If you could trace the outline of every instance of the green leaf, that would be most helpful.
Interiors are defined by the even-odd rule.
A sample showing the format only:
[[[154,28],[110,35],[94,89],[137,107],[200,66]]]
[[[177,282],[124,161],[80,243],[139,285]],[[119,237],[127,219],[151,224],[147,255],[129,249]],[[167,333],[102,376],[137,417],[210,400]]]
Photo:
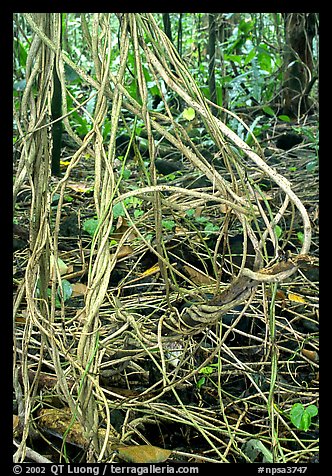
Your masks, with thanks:
[[[131,171],[128,169],[124,169],[122,173],[122,175],[124,180],[128,180],[131,175]]]
[[[303,232],[298,232],[297,235],[297,237],[300,243],[303,244],[304,240],[304,236]]]
[[[162,223],[163,227],[170,231],[171,230],[175,227],[176,223],[172,220],[162,220]]]
[[[246,19],[242,19],[239,24],[239,30],[243,32],[246,36],[254,27],[254,21],[252,20]]]
[[[134,212],[134,218],[137,218],[144,214],[144,211],[140,209],[135,209]]]
[[[78,134],[83,136],[87,134],[89,130],[87,120],[80,116],[76,111],[72,111],[71,114],[71,116],[73,120],[76,124],[76,131]]]
[[[71,297],[72,293],[72,286],[70,282],[66,280],[61,280],[61,284],[63,295],[64,302],[65,302]],[[62,308],[61,307],[61,297],[60,288],[58,288],[55,300],[55,307],[58,309]],[[51,297],[52,292],[50,288],[47,289],[47,290],[47,295],[50,299]]]
[[[260,69],[265,71],[269,73],[271,73],[273,69],[273,64],[271,56],[269,52],[265,50],[264,45],[260,45],[258,49],[259,49],[259,53],[257,58]]]
[[[274,229],[277,239],[279,239],[282,234],[282,230],[280,226],[276,225],[274,228]]]
[[[249,130],[246,136],[245,141],[250,146],[253,141],[252,134],[256,134],[257,136],[257,130],[258,130],[262,127],[257,127],[257,125],[263,116],[257,116],[251,125],[250,128],[250,133]]]
[[[111,128],[111,121],[110,121],[106,119],[104,125],[102,133],[104,141],[106,141],[107,137],[110,132]]]
[[[204,231],[208,233],[210,233],[214,232],[219,231],[219,227],[210,222],[208,222],[204,228]]]
[[[279,118],[278,119],[285,122],[290,122],[290,117],[286,115],[281,115],[277,117]]]
[[[202,377],[197,381],[196,386],[199,390],[205,383],[205,379],[206,381],[205,377]]]
[[[317,415],[318,411],[317,407],[314,405],[310,405],[306,408],[300,403],[295,403],[292,407],[290,411],[290,418],[295,427],[301,430],[307,431],[311,424],[311,417]]]
[[[184,109],[182,114],[184,118],[185,119],[189,121],[193,120],[195,117],[195,110],[193,108],[189,107],[189,108]]]
[[[65,302],[71,297],[72,293],[72,286],[70,282],[66,280],[62,280],[61,283],[61,285],[63,293],[64,302]],[[60,298],[60,292],[58,289],[58,294]]]
[[[262,109],[264,113],[269,115],[273,117],[275,116],[275,114],[272,108],[268,106],[263,107]]]
[[[297,428],[301,428],[303,415],[304,413],[304,409],[303,405],[299,403],[295,403],[292,407],[290,413],[290,417],[292,422]]]
[[[64,65],[65,77],[68,82],[72,82],[76,80],[80,80],[80,77],[72,67],[67,64]]]
[[[205,375],[211,375],[215,370],[213,367],[209,366],[204,366],[206,367],[203,367],[197,372]]]
[[[203,216],[197,216],[199,217],[195,217],[195,221],[198,223],[204,223],[208,222],[208,218]]]
[[[256,53],[256,49],[254,48],[251,49],[251,50],[245,58],[244,65],[246,65],[251,62],[254,57],[255,57]]]
[[[309,405],[306,409],[306,410],[310,415],[312,417],[316,416],[318,413],[318,409],[316,405],[310,404],[312,405]]]
[[[229,54],[230,55],[225,55],[225,60],[232,61],[236,63],[241,64],[242,62],[242,57],[241,55],[237,55]]]
[[[125,216],[125,211],[122,203],[120,202],[113,206],[113,218],[116,219],[121,216]]]
[[[195,214],[195,210],[193,209],[190,209],[186,210],[186,215],[189,217],[193,217]]]
[[[23,91],[25,88],[26,84],[26,80],[25,79],[21,79],[23,80],[15,81],[13,85],[13,89],[16,91]]]
[[[94,219],[88,219],[84,221],[83,226],[83,230],[87,232],[92,238],[98,226],[98,220]]]
[[[58,257],[57,260],[58,265],[59,269],[60,275],[63,275],[67,273],[68,269],[68,267],[61,258]],[[50,274],[53,275],[54,261],[54,255],[51,255],[50,258]]]
[[[316,161],[311,161],[306,164],[306,170],[309,172],[313,171],[317,166],[317,161],[315,160]]]
[[[265,446],[260,440],[252,438],[243,445],[242,450],[249,458],[251,462],[255,462],[256,458],[261,454],[262,454],[262,462],[265,463],[271,463],[273,462],[273,458],[272,454]]]

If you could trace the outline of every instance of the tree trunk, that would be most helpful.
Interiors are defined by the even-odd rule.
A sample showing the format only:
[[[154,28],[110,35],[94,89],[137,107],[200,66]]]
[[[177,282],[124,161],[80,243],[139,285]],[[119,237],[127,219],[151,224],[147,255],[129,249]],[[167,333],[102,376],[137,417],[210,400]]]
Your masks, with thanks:
[[[215,52],[216,34],[216,30],[215,13],[209,13],[209,40],[208,44],[209,62],[209,86],[210,100],[215,103],[217,103],[217,99],[215,77]],[[212,107],[211,109],[213,114],[216,114],[216,108]]]
[[[317,23],[316,14],[312,13],[286,13],[284,15],[286,38],[286,46],[284,58],[284,74],[282,98],[283,109],[283,113],[293,117],[308,113],[312,105],[308,96],[311,88],[307,88],[309,84],[312,84],[313,77],[313,60],[312,53],[313,39],[316,33],[316,25]]]

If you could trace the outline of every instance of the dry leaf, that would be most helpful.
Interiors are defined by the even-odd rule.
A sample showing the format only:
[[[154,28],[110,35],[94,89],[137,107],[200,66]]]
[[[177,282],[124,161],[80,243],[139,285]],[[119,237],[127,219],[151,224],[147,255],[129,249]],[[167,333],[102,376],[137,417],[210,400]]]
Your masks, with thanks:
[[[87,291],[87,287],[85,284],[81,283],[75,283],[73,284],[72,285],[72,296],[70,297],[82,296],[80,295],[85,295]]]
[[[13,431],[15,432],[18,428],[20,421],[18,415],[14,414],[13,415]]]
[[[86,312],[85,308],[81,309],[80,309],[76,312],[75,317],[76,320],[83,325],[85,324],[86,320]]]
[[[71,264],[67,266],[67,273],[65,274],[69,274],[68,275],[73,273],[74,271],[74,266],[75,265]]]
[[[319,362],[319,356],[317,352],[315,351],[308,350],[306,349],[302,349],[301,351],[302,355],[303,355],[309,359],[310,360],[317,363]]]
[[[205,284],[210,285],[216,282],[216,280],[215,279],[196,269],[190,266],[184,265],[184,269],[194,283],[199,285],[201,284]]]
[[[93,184],[89,183],[79,182],[69,182],[67,185],[67,187],[79,193],[88,193],[92,191],[93,191]]]
[[[230,212],[231,211],[232,211],[231,207],[223,203],[222,202],[219,206],[220,211],[225,214]]]
[[[195,215],[194,213],[195,218],[197,218],[201,217],[202,213],[204,209],[204,207],[203,206],[199,206],[195,208]]]
[[[117,258],[119,259],[130,255],[132,254],[134,250],[133,249],[130,245],[122,245],[120,249],[117,254]]]
[[[283,291],[278,289],[276,292],[275,298],[279,300],[283,300],[282,301],[286,300],[286,296],[284,292]],[[270,297],[272,297],[272,293],[269,289],[267,292],[267,295]]]
[[[159,264],[156,264],[154,265],[145,271],[141,274],[141,277],[149,276],[156,273],[156,272],[160,271]]]
[[[57,435],[62,438],[66,435],[66,442],[73,444],[82,448],[86,448],[89,443],[84,434],[84,429],[77,419],[75,421],[72,417],[72,413],[68,406],[61,409],[53,408],[55,409],[40,409],[39,414],[38,425],[45,430]],[[111,451],[113,445],[119,443],[119,436],[112,426],[108,441],[108,449]],[[101,439],[104,439],[106,435],[106,430],[102,429],[98,429],[98,434]]]
[[[176,226],[174,230],[176,235],[176,236],[181,235],[186,235],[188,231],[184,228],[179,226]]]
[[[127,232],[130,227],[127,221],[124,217],[121,216],[117,218],[116,231],[110,235],[110,240],[120,241],[123,235]],[[133,229],[128,235],[126,238],[126,241],[132,241],[136,238],[136,234]]]
[[[297,294],[289,292],[287,296],[290,301],[302,303],[306,303],[307,301],[301,296]]]
[[[20,324],[26,324],[26,319],[25,317],[15,316],[15,323]]]
[[[119,458],[120,458],[127,462],[134,463],[160,463],[166,461],[169,457],[173,451],[150,445],[134,445],[136,446],[120,447],[116,448]]]
[[[88,442],[84,435],[83,429],[80,423],[76,420],[73,421],[72,414],[69,408],[68,407],[61,409],[41,409],[39,413],[38,425],[44,429],[56,434],[62,438],[66,432],[66,442],[73,444],[82,448],[86,448],[88,446]],[[70,429],[67,434],[68,427]]]
[[[122,216],[117,217],[116,230],[120,230],[122,227],[124,230],[125,231],[128,227],[128,223],[126,219]]]
[[[61,277],[62,276],[68,273],[68,266],[60,259],[62,258],[58,258],[58,265],[60,273]],[[54,255],[51,255],[50,258],[50,276],[53,276],[54,262]]]

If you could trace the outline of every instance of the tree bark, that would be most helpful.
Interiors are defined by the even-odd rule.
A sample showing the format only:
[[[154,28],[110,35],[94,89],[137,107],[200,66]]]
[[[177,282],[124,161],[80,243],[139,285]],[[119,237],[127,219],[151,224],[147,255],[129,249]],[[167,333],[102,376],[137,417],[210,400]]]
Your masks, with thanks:
[[[215,13],[209,13],[209,40],[208,45],[209,63],[208,67],[209,77],[208,75],[210,99],[213,103],[217,103],[217,99],[215,77],[215,50],[216,36],[216,32]],[[217,112],[216,108],[212,107],[211,109],[213,114],[216,114]]]
[[[316,14],[312,13],[284,13],[286,41],[286,46],[284,58],[284,70],[283,91],[282,95],[283,113],[293,117],[308,113],[312,106],[312,102],[309,97],[308,86],[312,80],[313,74],[313,59],[312,52],[313,42],[316,32]]]

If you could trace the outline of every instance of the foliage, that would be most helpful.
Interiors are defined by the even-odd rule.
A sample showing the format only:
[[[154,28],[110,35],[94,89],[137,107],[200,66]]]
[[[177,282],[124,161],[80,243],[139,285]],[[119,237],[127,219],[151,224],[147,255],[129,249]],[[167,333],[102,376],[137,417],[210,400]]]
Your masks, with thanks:
[[[300,430],[308,431],[311,425],[311,419],[318,414],[318,410],[317,406],[312,404],[305,407],[300,403],[295,403],[292,407],[290,411],[290,418],[292,423]]]
[[[278,116],[274,101],[278,95],[282,86],[282,70],[283,52],[285,39],[282,35],[283,19],[281,14],[243,13],[216,14],[217,33],[216,64],[216,81],[218,104],[233,109],[260,105],[261,113],[252,126],[252,131],[256,137],[270,126],[268,119]],[[205,96],[209,97],[208,82],[208,61],[205,55],[208,40],[206,34],[207,14],[199,13],[181,14],[181,38],[178,32],[180,21],[179,14],[170,14],[173,30],[174,43],[181,46],[182,55]],[[90,97],[91,91],[71,67],[65,64],[65,70],[68,87],[67,103],[70,113],[69,120],[79,136],[84,137],[91,128],[90,116],[94,111],[96,96]],[[63,45],[78,66],[94,74],[93,65],[81,27],[81,14],[67,13],[63,15]],[[24,35],[18,30],[14,40],[15,59],[13,89],[17,100],[14,105],[19,109],[20,99],[25,86],[24,73],[30,38],[28,33]],[[161,101],[154,107],[155,98],[160,96],[159,87],[172,108],[172,95],[162,80],[158,85],[151,75],[147,64],[143,64],[143,73],[148,89],[148,108],[159,110],[164,107]],[[125,74],[129,92],[135,100],[140,101],[135,75],[135,52],[130,50]],[[114,40],[110,61],[111,72],[116,75],[120,60],[118,43]],[[74,98],[87,99],[84,110],[76,111]],[[110,26],[116,37],[118,26],[118,19],[113,14]],[[111,125],[109,121],[105,120],[103,135],[105,140],[108,136]],[[183,116],[188,120],[192,120],[190,108],[182,111]],[[154,14],[158,24],[162,24],[161,14]],[[280,115],[280,120],[288,120],[286,115]],[[240,127],[231,120],[230,124],[235,127]],[[241,136],[241,128],[236,132]],[[85,21],[88,15],[82,14]]]

